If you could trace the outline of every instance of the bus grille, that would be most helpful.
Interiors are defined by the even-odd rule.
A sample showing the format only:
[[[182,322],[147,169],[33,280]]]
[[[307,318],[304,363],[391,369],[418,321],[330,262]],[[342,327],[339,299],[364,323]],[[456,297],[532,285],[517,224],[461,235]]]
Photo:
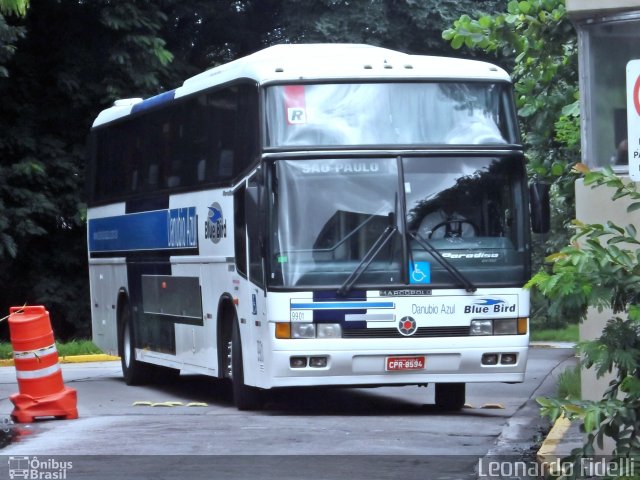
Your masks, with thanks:
[[[407,338],[396,329],[394,328],[366,328],[364,329],[343,329],[342,334],[342,338]],[[424,327],[420,328],[412,335],[408,338],[427,337],[454,337],[469,336],[469,326],[456,326],[454,327]]]

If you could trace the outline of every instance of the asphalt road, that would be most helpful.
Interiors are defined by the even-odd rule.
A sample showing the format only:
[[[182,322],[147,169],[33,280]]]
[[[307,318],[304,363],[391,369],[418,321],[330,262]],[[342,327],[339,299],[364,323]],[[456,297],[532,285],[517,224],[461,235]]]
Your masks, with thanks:
[[[467,408],[455,413],[442,413],[433,406],[433,388],[406,387],[367,389],[307,389],[274,391],[264,411],[239,413],[232,404],[228,385],[202,376],[182,375],[176,384],[132,387],[123,384],[119,362],[63,364],[64,383],[78,392],[79,420],[40,420],[32,424],[4,425],[4,439],[11,442],[0,451],[0,478],[7,478],[27,456],[32,469],[41,472],[40,478],[91,479],[113,478],[304,479],[443,479],[476,478],[479,458],[502,455],[512,459],[531,459],[533,446],[541,440],[547,421],[540,419],[534,398],[541,395],[554,395],[556,375],[575,362],[571,349],[532,348],[524,384],[468,384],[467,389]],[[18,390],[13,366],[0,368],[0,417],[8,418],[14,407],[7,397]]]

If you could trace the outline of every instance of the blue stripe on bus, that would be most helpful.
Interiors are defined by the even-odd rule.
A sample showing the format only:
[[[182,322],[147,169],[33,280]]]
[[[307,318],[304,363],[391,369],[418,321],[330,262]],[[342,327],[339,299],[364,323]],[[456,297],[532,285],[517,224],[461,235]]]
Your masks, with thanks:
[[[133,113],[149,109],[162,104],[173,100],[175,96],[175,90],[171,90],[154,96],[144,100],[142,102],[135,104],[132,108],[131,113]]]
[[[361,309],[384,308],[394,308],[395,306],[393,302],[315,302],[311,303],[291,303],[291,309],[311,309],[315,310],[338,309]]]
[[[366,322],[346,322],[346,315],[351,314],[361,314],[363,315],[367,313],[367,309],[351,308],[343,309],[337,308],[335,309],[312,309],[312,316],[314,323],[341,323],[343,328],[366,328]],[[365,303],[367,299],[367,291],[355,290],[350,291],[347,297],[338,296],[336,290],[314,291],[312,303],[337,303],[342,304]]]
[[[181,208],[138,213],[88,220],[89,252],[122,252],[148,250],[172,250],[198,247],[196,207]]]

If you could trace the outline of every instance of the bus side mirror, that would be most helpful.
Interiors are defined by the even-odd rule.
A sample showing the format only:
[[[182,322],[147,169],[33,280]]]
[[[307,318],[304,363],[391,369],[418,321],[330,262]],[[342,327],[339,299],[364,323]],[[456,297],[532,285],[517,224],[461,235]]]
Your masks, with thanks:
[[[529,189],[530,197],[531,229],[535,234],[544,234],[549,232],[550,228],[550,184],[546,183],[537,182],[530,185]]]

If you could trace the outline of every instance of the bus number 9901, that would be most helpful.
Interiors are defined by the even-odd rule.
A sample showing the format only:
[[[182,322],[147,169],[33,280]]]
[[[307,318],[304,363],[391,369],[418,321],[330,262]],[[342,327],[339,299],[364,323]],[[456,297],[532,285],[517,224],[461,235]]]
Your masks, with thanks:
[[[306,317],[305,313],[308,313],[304,311],[298,311],[292,310],[290,320],[293,321],[306,321]]]

